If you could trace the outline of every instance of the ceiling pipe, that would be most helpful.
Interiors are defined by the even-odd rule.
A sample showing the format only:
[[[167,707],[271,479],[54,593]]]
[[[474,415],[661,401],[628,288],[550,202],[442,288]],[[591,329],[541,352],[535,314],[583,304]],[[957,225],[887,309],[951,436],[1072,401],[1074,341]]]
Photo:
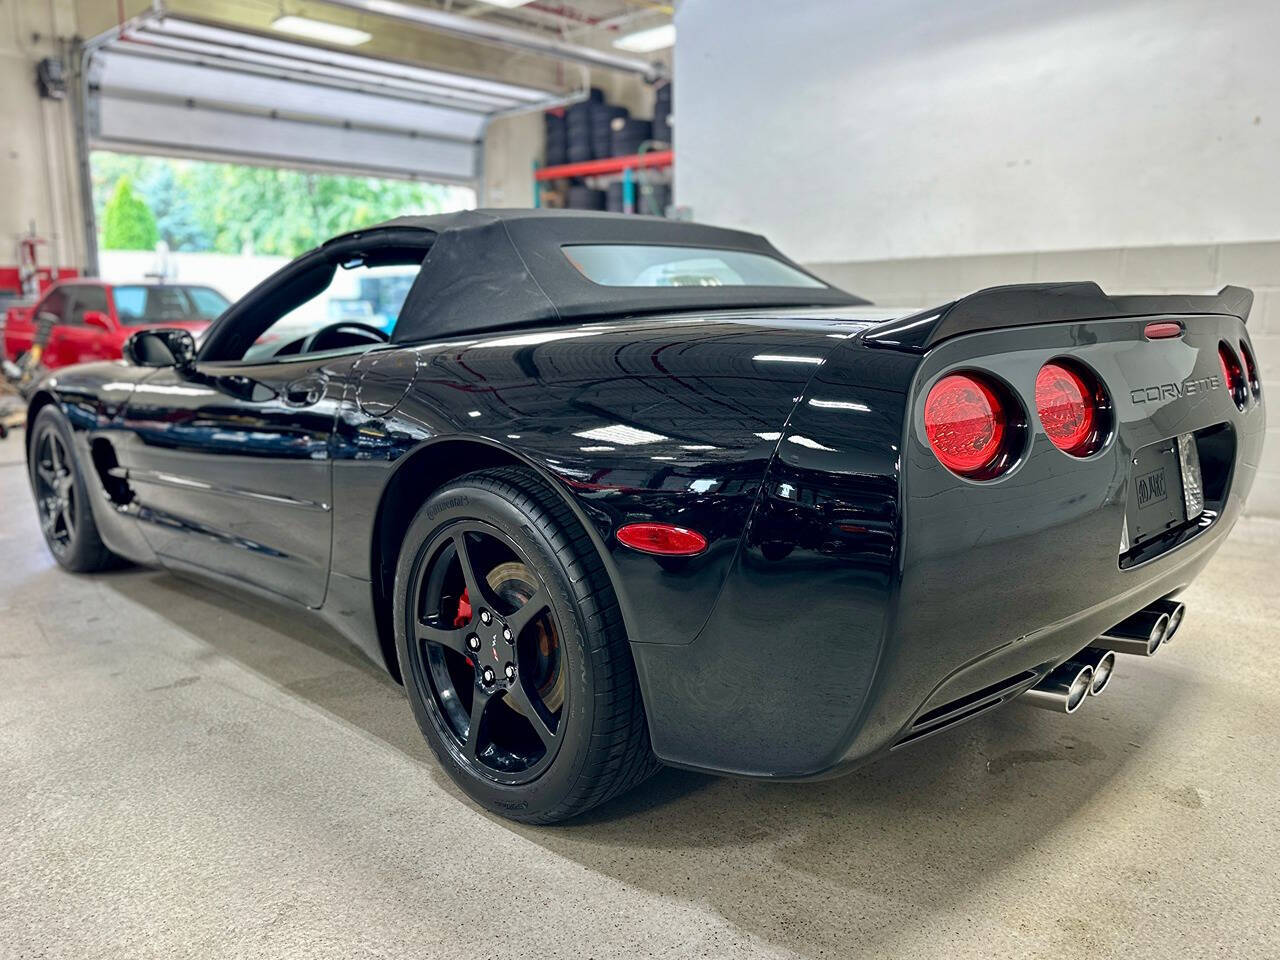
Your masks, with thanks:
[[[381,16],[479,42],[488,43],[585,65],[640,75],[650,81],[659,79],[666,74],[662,64],[567,42],[507,26],[393,0],[320,0],[328,4],[363,13]]]

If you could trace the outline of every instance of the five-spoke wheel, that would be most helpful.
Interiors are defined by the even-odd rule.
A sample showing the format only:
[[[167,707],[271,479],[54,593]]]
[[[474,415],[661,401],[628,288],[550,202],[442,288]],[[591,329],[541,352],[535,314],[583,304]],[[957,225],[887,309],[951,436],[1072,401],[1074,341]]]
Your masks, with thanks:
[[[418,681],[431,691],[435,706],[464,761],[503,783],[516,783],[536,777],[552,760],[559,745],[557,731],[564,704],[564,679],[558,628],[548,593],[509,537],[487,523],[461,520],[441,528],[428,546],[414,586],[415,640],[421,650]]]
[[[498,814],[527,822],[550,823],[573,816],[640,782],[656,769],[630,651],[612,583],[586,530],[561,497],[533,471],[510,466],[465,475],[435,490],[418,511],[403,538],[395,579],[396,636],[400,670],[418,725],[447,772],[471,797]]]
[[[31,460],[38,516],[45,539],[56,557],[65,554],[75,536],[77,508],[74,474],[69,453],[58,430],[50,422],[34,437]]]
[[[59,565],[74,572],[91,572],[117,566],[121,561],[101,539],[90,502],[84,467],[77,462],[72,428],[65,414],[55,404],[42,407],[29,425],[28,468],[42,534]]]

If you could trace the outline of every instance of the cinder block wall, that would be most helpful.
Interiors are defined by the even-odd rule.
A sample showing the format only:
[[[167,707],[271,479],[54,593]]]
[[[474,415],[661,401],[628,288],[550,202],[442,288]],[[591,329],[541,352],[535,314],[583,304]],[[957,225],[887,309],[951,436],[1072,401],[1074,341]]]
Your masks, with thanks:
[[[1010,283],[1093,280],[1109,293],[1212,293],[1227,283],[1253,288],[1256,297],[1248,325],[1270,412],[1267,441],[1260,473],[1249,499],[1247,514],[1280,518],[1280,383],[1280,241],[1252,243],[1127,248],[809,264],[810,268],[830,282],[884,305],[925,307],[939,304],[984,287]]]

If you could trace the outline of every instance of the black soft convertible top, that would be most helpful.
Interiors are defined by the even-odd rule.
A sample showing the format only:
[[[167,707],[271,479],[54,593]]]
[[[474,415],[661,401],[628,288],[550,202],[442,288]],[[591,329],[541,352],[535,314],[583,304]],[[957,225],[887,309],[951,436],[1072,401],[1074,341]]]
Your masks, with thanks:
[[[433,216],[407,216],[332,239],[324,247],[340,244],[349,249],[353,241],[392,229],[397,237],[411,237],[417,230],[427,251],[423,269],[404,303],[392,341],[405,342],[562,321],[694,309],[855,305],[867,302],[824,283],[821,287],[718,286],[633,287],[605,286],[590,281],[571,264],[561,248],[577,244],[649,244],[714,248],[764,254],[811,276],[759,235],[660,218],[578,211],[512,209],[467,211]]]

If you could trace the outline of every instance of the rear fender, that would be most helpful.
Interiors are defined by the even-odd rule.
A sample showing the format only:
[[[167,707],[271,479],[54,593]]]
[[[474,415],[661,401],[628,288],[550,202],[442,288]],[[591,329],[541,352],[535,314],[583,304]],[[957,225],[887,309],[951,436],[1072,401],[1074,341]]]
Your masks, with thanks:
[[[859,722],[877,669],[897,588],[899,557],[899,454],[907,396],[919,357],[870,349],[851,339],[816,372],[782,432],[743,541],[710,620],[689,645],[635,645],[633,649],[643,680],[655,752],[667,762],[750,775],[802,777],[836,765]]]

